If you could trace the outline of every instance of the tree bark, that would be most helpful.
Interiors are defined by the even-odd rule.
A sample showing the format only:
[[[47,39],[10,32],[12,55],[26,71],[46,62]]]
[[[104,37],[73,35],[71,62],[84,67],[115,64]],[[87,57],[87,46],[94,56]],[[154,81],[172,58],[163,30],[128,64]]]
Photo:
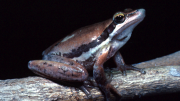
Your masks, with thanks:
[[[180,65],[180,52],[177,52],[166,56],[137,64],[134,64],[134,66],[142,68],[143,67],[147,74],[143,75],[138,72],[134,71],[127,71],[127,76],[122,76],[122,74],[121,73],[116,71],[112,71],[113,74],[113,78],[111,83],[119,92],[122,96],[123,99],[152,95],[156,94],[165,93],[179,92],[180,90],[180,66],[172,66],[173,65]],[[47,101],[57,100],[58,101],[67,100],[71,100],[75,101],[78,100],[89,101],[89,100],[83,92],[77,88],[65,86],[60,85],[49,80],[41,77],[26,77],[28,78],[15,79],[1,80],[0,83],[0,100],[8,101],[11,100],[13,101],[22,100]],[[99,101],[103,100],[103,96],[96,86],[91,91],[92,96],[94,101],[95,100],[99,100]],[[167,65],[171,65],[171,66],[167,66]],[[151,67],[153,68],[148,68]]]
[[[139,68],[147,68],[151,67],[164,66],[171,66],[180,65],[180,51],[178,51],[176,52],[162,57],[147,61],[132,65]]]

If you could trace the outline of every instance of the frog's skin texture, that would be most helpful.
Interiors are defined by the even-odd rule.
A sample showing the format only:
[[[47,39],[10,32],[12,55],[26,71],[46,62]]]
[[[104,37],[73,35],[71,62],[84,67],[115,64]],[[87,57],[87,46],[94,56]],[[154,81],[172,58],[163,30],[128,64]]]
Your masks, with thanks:
[[[119,12],[114,14],[113,19],[108,20],[85,27],[75,31],[71,34],[55,43],[43,52],[43,60],[37,60],[29,61],[28,67],[35,73],[42,76],[52,79],[57,80],[71,84],[82,84],[78,87],[84,91],[89,98],[91,98],[91,94],[86,87],[85,82],[88,82],[89,74],[92,73],[97,85],[104,95],[106,101],[110,100],[110,92],[119,99],[121,96],[115,88],[110,84],[110,80],[107,79],[104,72],[103,64],[109,59],[113,57],[117,66],[116,69],[122,71],[123,75],[126,75],[126,70],[133,70],[141,72],[143,75],[146,72],[141,69],[126,65],[124,62],[122,57],[118,50],[128,41],[135,26],[139,24],[143,20],[145,16],[145,10],[143,9],[131,10],[133,9],[126,9],[122,12]]]

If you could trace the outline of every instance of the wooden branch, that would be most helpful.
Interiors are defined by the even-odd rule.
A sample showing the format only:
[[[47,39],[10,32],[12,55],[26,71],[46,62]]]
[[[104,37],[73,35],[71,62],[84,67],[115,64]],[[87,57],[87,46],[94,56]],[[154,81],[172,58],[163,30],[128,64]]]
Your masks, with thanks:
[[[113,79],[111,83],[119,92],[122,96],[124,98],[129,98],[138,97],[157,94],[162,93],[166,93],[179,92],[180,90],[180,66],[158,66],[158,67],[149,68],[145,68],[146,73],[147,74],[143,75],[138,72],[132,71],[127,71],[127,76],[122,76],[120,72],[117,72],[113,71]],[[39,77],[26,77],[28,78],[15,79],[1,80],[0,83],[0,100],[28,100],[43,101],[41,100],[48,101],[56,100],[58,101],[67,100],[71,100],[75,101],[78,100],[82,100],[86,101],[88,100],[85,94],[80,90],[73,87],[68,87],[62,86],[47,79]],[[137,64],[134,65],[141,68],[142,64],[144,67],[150,65],[143,65],[145,64],[149,64],[153,65],[149,67],[151,67],[156,64],[152,64],[154,63],[161,63],[161,65],[164,65],[163,62],[166,63],[173,64],[169,62],[174,57],[173,57],[166,61],[167,58],[162,57],[166,62],[162,61],[164,60],[159,58],[158,59],[162,60],[157,62],[153,60]],[[97,87],[96,87],[91,90],[91,95],[92,93],[93,100],[103,100],[103,97]],[[180,57],[179,52],[177,52],[173,54],[171,54],[171,56],[175,54],[176,54],[175,58],[176,57]],[[175,63],[180,63],[180,62],[176,62],[180,60],[180,59],[172,61]]]
[[[170,54],[169,55],[158,58],[151,60],[143,62],[136,64],[132,65],[139,68],[146,68],[160,66],[169,66],[176,65],[180,65],[180,51],[177,51],[177,52]]]

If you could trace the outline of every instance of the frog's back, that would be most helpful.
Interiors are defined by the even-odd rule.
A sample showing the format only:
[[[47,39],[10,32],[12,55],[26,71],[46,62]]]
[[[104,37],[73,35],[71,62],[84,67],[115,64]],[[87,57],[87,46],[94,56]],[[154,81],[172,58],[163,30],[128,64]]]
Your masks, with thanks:
[[[112,19],[111,19],[98,23],[88,26],[81,28],[75,31],[69,35],[62,39],[58,41],[52,45],[47,49],[44,51],[42,55],[52,54],[61,56],[65,56],[65,57],[67,56],[62,54],[66,54],[71,53],[75,50],[76,50],[76,52],[82,48],[82,49],[87,48],[90,43],[94,40],[96,40],[98,36],[100,36],[105,29],[112,21]]]

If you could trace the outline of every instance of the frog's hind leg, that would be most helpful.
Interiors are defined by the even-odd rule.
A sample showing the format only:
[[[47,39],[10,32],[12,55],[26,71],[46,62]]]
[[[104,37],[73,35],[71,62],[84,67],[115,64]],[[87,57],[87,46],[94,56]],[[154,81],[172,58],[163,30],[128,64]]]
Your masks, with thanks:
[[[33,71],[35,73],[44,77],[54,80],[68,82],[82,82],[86,80],[87,80],[88,76],[88,72],[87,71],[83,66],[79,65],[77,64],[79,63],[75,64],[79,66],[75,67],[77,66],[68,65],[66,64],[53,61],[43,60],[32,60],[34,61],[29,61],[28,65],[29,69]]]
[[[117,66],[117,69],[120,70],[121,70],[121,71],[125,77],[126,75],[126,70],[132,70],[141,72],[143,74],[147,73],[143,70],[144,69],[134,67],[130,65],[126,65],[120,53],[118,52],[117,52],[114,57],[114,60]]]
[[[84,86],[84,82],[88,79],[88,73],[86,69],[81,65],[73,60],[66,58],[55,56],[50,60],[56,60],[56,63],[55,61],[43,60],[37,60],[29,61],[28,65],[29,69],[31,69],[34,73],[49,79],[57,82],[59,81],[62,83],[60,84],[65,84],[71,86],[73,86],[79,88],[86,94],[88,98],[92,98],[92,96],[88,89]]]

